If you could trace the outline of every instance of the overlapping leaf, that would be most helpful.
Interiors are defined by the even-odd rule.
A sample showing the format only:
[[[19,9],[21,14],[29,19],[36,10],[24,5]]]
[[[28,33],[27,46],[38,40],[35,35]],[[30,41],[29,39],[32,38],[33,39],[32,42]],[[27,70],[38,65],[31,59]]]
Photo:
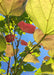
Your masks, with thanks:
[[[35,25],[40,29],[41,29],[44,34],[54,34],[54,0],[28,0],[26,7],[26,11]]]
[[[1,0],[0,3],[0,13],[4,15],[8,15],[19,16],[24,12],[25,8],[25,4],[27,0]]]
[[[54,35],[47,35],[45,38],[40,44],[41,45],[45,48],[43,49],[49,50],[53,50],[54,48]],[[38,29],[34,32],[34,36],[33,34],[34,38],[34,40],[38,43],[42,38],[44,35],[40,29]]]

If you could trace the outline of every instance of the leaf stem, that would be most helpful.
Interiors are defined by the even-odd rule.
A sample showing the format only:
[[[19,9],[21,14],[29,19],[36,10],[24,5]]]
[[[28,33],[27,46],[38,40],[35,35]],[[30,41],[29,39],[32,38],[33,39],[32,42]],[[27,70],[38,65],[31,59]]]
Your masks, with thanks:
[[[47,35],[46,33],[42,38],[31,50],[32,50],[42,42]]]

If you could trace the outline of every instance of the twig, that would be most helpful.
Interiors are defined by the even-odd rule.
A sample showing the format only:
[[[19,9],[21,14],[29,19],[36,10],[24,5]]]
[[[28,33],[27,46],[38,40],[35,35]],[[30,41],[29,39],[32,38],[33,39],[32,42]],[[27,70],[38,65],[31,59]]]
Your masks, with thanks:
[[[7,75],[9,74],[9,70],[10,66],[11,58],[9,57],[8,69],[7,70]]]
[[[20,40],[22,35],[21,35],[18,41],[17,40],[16,52],[15,63],[15,75],[16,75],[16,65],[17,61],[16,63],[17,59],[17,52]]]
[[[12,40],[12,36],[10,27],[9,22],[9,16],[7,14],[8,26],[11,37],[11,42]],[[9,57],[9,62],[7,70],[7,75],[8,75],[10,66],[11,57]],[[15,60],[15,53],[14,48],[13,48],[14,58]],[[12,41],[12,46],[13,46],[13,42]]]

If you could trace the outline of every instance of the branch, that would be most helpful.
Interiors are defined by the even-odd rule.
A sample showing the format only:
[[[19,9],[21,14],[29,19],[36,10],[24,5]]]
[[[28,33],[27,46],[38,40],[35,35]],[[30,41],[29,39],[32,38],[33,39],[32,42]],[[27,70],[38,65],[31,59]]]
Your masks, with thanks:
[[[42,38],[31,50],[32,50],[41,43],[41,41],[43,41],[46,36],[48,36],[45,34]],[[20,68],[23,62],[23,59],[22,62],[17,67]],[[29,52],[28,53],[29,53]],[[23,58],[24,59],[24,58]],[[17,73],[17,72],[16,73]]]

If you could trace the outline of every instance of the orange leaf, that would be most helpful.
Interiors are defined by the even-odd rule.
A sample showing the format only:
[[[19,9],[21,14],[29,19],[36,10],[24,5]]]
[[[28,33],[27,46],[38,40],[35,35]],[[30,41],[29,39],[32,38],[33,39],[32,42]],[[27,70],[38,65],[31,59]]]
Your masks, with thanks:
[[[25,8],[25,4],[27,0],[1,0],[0,3],[0,13],[4,15],[10,15],[15,16],[19,16],[24,12]]]
[[[11,45],[7,45],[6,51],[5,49],[6,55],[7,57],[11,57],[14,56],[13,50],[13,46]],[[15,50],[15,55],[16,53],[16,48]],[[19,49],[18,48],[18,50],[19,50]]]
[[[44,59],[45,60],[49,60],[51,58],[49,56],[45,56]]]
[[[45,48],[43,49],[49,50],[53,50],[54,48],[54,35],[47,35],[45,38],[40,44],[41,45]],[[33,35],[34,36],[34,40],[38,43],[42,38],[44,35],[40,29],[36,29]]]

